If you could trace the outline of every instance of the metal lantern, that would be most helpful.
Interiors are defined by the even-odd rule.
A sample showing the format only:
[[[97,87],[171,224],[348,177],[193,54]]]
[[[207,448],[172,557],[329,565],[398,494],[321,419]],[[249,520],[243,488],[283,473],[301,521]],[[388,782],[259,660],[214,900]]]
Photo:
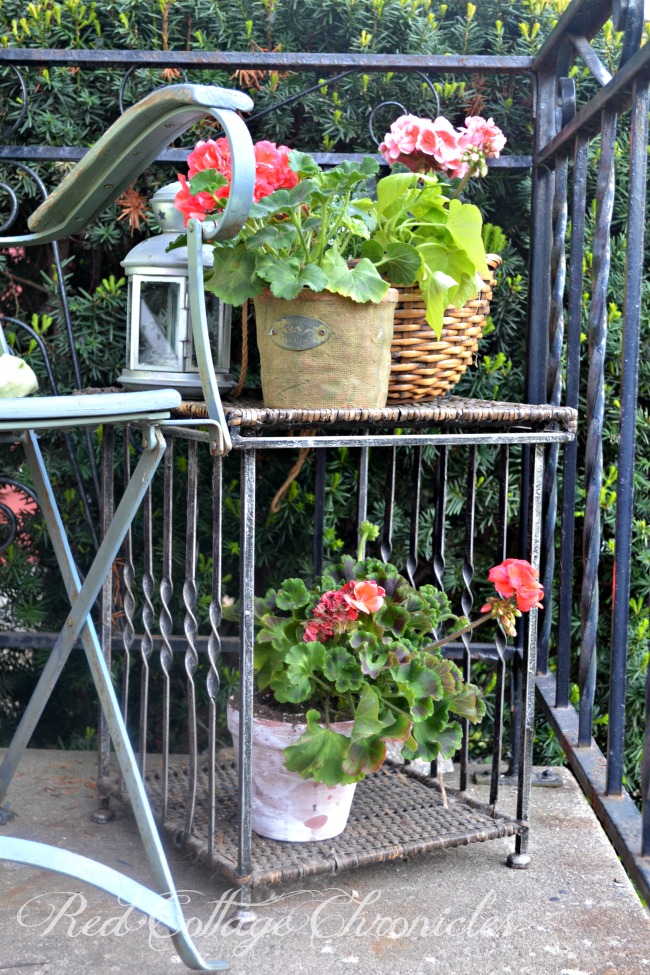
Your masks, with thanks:
[[[187,247],[182,247],[167,251],[168,246],[184,231],[183,216],[174,206],[174,199],[181,186],[176,182],[163,187],[154,194],[150,203],[156,219],[163,232],[136,245],[122,262],[128,281],[127,364],[118,380],[126,388],[139,390],[160,387],[175,388],[184,396],[201,396],[202,389],[193,348],[189,295]],[[216,377],[220,388],[231,388],[235,382],[229,374],[230,362],[231,308],[211,293],[205,292],[206,314]],[[213,249],[208,245],[203,245],[203,266],[210,269],[213,265]]]

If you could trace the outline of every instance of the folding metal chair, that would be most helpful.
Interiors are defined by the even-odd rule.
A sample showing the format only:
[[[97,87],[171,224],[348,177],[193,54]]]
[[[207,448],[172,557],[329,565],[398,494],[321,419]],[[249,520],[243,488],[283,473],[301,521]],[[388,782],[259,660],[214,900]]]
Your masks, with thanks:
[[[50,869],[78,879],[111,893],[169,928],[178,953],[187,966],[209,972],[228,968],[226,961],[207,962],[199,954],[187,930],[178,898],[90,612],[166,448],[160,425],[170,422],[170,410],[181,402],[175,389],[150,392],[0,399],[0,442],[21,443],[71,605],[71,609],[0,767],[0,804],[4,797],[24,751],[76,640],[81,639],[127,791],[155,880],[153,891],[110,867],[61,848],[8,836],[0,828],[0,858]],[[247,128],[236,112],[253,108],[247,95],[204,86],[178,85],[156,91],[127,111],[94,146],[29,220],[30,235],[0,239],[0,247],[46,243],[81,229],[141,173],[171,141],[206,114],[219,119],[232,148],[233,180],[230,196],[219,224],[206,228],[213,238],[233,236],[243,224],[252,200],[255,172],[254,154]],[[128,423],[141,428],[143,450],[83,584],[77,570],[39,446],[38,432]],[[196,355],[208,402],[213,449],[225,453],[229,446],[209,348],[202,295],[201,224],[191,221],[190,268],[195,287],[192,308]],[[0,352],[9,350],[0,328]]]

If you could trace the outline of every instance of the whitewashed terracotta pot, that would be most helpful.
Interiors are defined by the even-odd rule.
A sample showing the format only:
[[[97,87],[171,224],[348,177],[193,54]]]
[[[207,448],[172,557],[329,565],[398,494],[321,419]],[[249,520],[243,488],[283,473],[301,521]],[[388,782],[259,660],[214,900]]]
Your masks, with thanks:
[[[283,749],[301,738],[307,724],[294,724],[259,718],[253,716],[253,770],[252,829],[262,837],[293,842],[321,841],[339,835],[346,827],[356,784],[328,786],[285,769]],[[227,721],[233,740],[236,761],[239,762],[239,712],[236,701],[228,701]],[[348,736],[351,732],[353,721],[331,723],[332,730]]]

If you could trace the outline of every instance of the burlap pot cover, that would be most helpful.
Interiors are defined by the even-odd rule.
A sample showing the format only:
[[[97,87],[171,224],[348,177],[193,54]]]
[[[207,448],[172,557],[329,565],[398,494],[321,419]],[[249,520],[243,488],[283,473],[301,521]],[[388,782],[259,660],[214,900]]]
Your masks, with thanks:
[[[391,288],[380,303],[358,303],[349,298],[327,292],[315,293],[306,289],[293,301],[278,299],[267,290],[254,299],[264,405],[271,408],[338,408],[353,407],[380,408],[386,405],[391,362],[390,351],[393,333],[393,316],[399,292]]]

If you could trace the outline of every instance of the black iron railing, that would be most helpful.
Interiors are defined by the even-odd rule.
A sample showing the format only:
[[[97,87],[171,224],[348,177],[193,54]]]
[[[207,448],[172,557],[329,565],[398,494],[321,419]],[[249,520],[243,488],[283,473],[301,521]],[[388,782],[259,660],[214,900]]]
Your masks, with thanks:
[[[639,889],[650,898],[650,739],[646,733],[640,811],[623,786],[625,702],[634,501],[635,436],[646,204],[650,43],[642,47],[643,1],[573,0],[535,57],[480,57],[331,54],[174,52],[174,66],[182,71],[285,70],[319,73],[332,81],[353,72],[404,72],[435,79],[445,75],[504,74],[532,85],[535,129],[529,155],[505,156],[495,166],[532,169],[532,210],[526,402],[579,407],[580,375],[586,375],[586,403],[578,421],[583,435],[560,452],[557,442],[547,446],[543,490],[542,574],[548,601],[540,624],[538,698],[571,766]],[[598,648],[599,574],[602,544],[603,433],[611,226],[616,188],[616,133],[629,137],[627,248],[616,493],[615,571],[610,646]],[[147,740],[147,681],[152,660],[158,656],[164,686],[162,728],[169,728],[172,674],[179,649],[173,615],[171,529],[166,529],[161,573],[156,581],[148,553],[140,586],[145,608],[139,618],[135,596],[136,570],[132,548],[126,550],[122,580],[124,622],[117,642],[123,650],[124,702],[129,701],[129,656],[138,648],[142,673],[138,702],[141,741]],[[195,516],[191,503],[186,526],[188,551],[183,592],[185,623],[184,668],[190,695],[201,659],[207,658],[208,725],[213,734],[219,684],[221,553],[213,551],[207,632],[196,635]],[[30,100],[29,68],[63,66],[130,71],[137,66],[167,67],[168,52],[38,50],[0,49],[0,69],[13,76],[25,107],[13,130],[21,124]],[[445,497],[448,447],[440,445],[435,465],[426,472],[436,482],[438,502],[433,523],[432,564],[433,580],[442,585],[445,566]],[[469,447],[462,596],[464,612],[472,607],[476,498],[476,446]],[[29,163],[48,160],[77,160],[84,148],[40,146],[35,135],[34,144],[0,145],[0,158],[26,173]],[[413,447],[409,515],[407,568],[413,576],[418,564],[419,499],[423,464],[419,446]],[[593,710],[600,658],[608,657],[609,691],[608,745],[604,756],[593,738]],[[624,36],[621,60],[613,75],[600,59],[591,43],[611,16]],[[316,525],[313,560],[316,571],[322,563],[326,452],[317,450],[314,487]],[[586,352],[580,338],[584,325],[585,216],[592,203],[596,210]],[[387,560],[392,551],[392,518],[396,487],[394,449],[388,456],[381,555]],[[497,710],[503,693],[504,646],[468,645],[454,650],[465,661],[485,657],[498,661]],[[508,450],[501,446],[498,553],[504,552]],[[358,516],[367,510],[368,453],[360,447]],[[212,472],[215,502],[213,536],[220,537],[221,468]],[[172,451],[166,461],[164,507],[171,525]],[[584,486],[583,538],[575,539],[575,500]],[[580,588],[581,620],[579,646],[571,629],[576,586]],[[511,683],[515,704],[519,693],[521,654],[514,652]],[[522,499],[529,497],[531,466],[523,446]],[[111,592],[105,593],[104,644],[110,648]],[[590,79],[577,92],[573,64],[589,69]],[[145,507],[144,551],[152,552],[150,508]],[[320,81],[275,107],[279,112],[322,85]],[[170,149],[160,160],[176,164],[185,158],[186,150]],[[1,638],[6,645],[25,646],[25,635],[10,632]],[[599,142],[597,173],[591,172],[589,146]],[[521,537],[527,537],[527,504],[521,504]],[[513,765],[518,761],[517,722],[513,722]],[[340,153],[316,155],[323,164],[338,162]],[[570,689],[577,676],[579,707],[572,706]],[[581,547],[581,572],[576,579],[575,546]],[[197,726],[191,728],[190,750],[196,755]],[[557,594],[557,625],[553,625],[552,594]],[[578,482],[584,448],[584,485]],[[162,734],[164,755],[173,746]],[[190,445],[189,473],[196,468]],[[152,631],[158,613],[160,638]],[[89,523],[94,500],[86,501]],[[64,280],[61,264],[56,263],[59,282]],[[70,353],[75,360],[71,325]],[[595,193],[588,189],[595,174]]]

